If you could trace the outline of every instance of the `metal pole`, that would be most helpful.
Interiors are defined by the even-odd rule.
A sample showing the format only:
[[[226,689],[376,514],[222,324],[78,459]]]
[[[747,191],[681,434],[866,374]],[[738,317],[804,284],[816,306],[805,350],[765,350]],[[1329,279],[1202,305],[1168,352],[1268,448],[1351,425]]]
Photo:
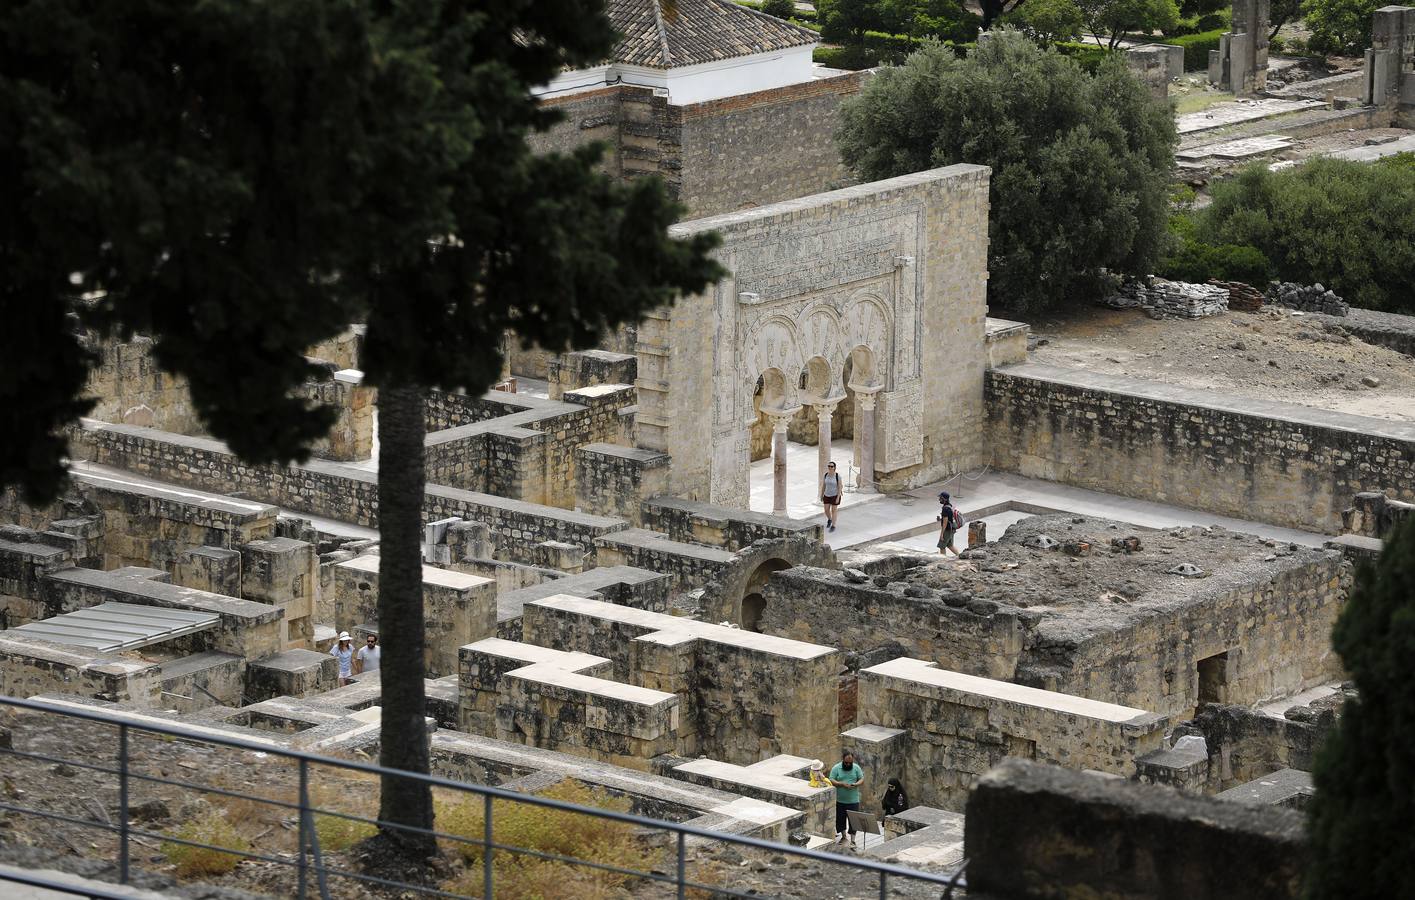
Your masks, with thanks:
[[[483,900],[492,900],[493,894],[493,833],[492,814],[493,806],[491,794],[484,794],[484,818],[483,891]]]
[[[677,840],[677,864],[676,868],[677,878],[677,897],[681,900],[685,897],[686,888],[685,879],[685,833],[679,830]]]
[[[120,784],[119,790],[120,846],[119,862],[120,866],[120,884],[126,885],[129,881],[129,807],[128,774],[129,749],[128,742],[128,724],[119,723],[119,740],[118,763]]]
[[[887,873],[882,870],[879,873],[879,896],[880,900],[887,900],[888,893],[887,886]]]
[[[309,833],[310,821],[308,805],[308,763],[302,757],[299,762],[299,819],[298,838],[299,844],[298,867],[298,897],[302,900],[307,897],[307,848],[309,844]]]

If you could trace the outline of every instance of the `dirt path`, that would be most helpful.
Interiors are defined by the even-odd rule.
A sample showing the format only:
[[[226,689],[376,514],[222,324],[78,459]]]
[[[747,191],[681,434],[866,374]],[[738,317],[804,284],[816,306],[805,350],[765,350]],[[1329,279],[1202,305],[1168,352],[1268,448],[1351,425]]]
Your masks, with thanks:
[[[1403,421],[1415,421],[1415,359],[1352,337],[1331,319],[1272,307],[1255,314],[1235,312],[1198,320],[1151,320],[1138,310],[1113,310],[1097,307],[1032,322],[1037,345],[1030,358],[1036,362],[1147,379],[1260,399],[1289,402],[1347,413]]]

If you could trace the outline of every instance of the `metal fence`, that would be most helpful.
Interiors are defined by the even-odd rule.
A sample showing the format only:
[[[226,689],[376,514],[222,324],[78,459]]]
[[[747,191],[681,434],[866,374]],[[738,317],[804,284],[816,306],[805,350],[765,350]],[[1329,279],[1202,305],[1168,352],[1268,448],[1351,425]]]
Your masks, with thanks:
[[[579,805],[546,797],[385,768],[371,763],[332,758],[239,738],[133,718],[96,708],[84,709],[0,696],[0,707],[114,727],[118,735],[112,766],[92,761],[101,754],[93,748],[80,759],[0,746],[0,754],[112,775],[118,785],[117,823],[0,800],[0,811],[116,833],[118,882],[129,885],[133,871],[132,842],[159,839],[164,845],[205,849],[289,867],[295,871],[297,896],[304,900],[314,891],[324,900],[331,898],[331,882],[346,879],[372,886],[439,897],[495,897],[497,854],[545,860],[673,887],[680,899],[691,890],[713,897],[759,897],[763,894],[723,885],[696,882],[688,876],[689,838],[719,842],[844,868],[872,883],[867,896],[889,897],[892,883],[911,882],[932,886],[946,900],[965,885],[961,867],[952,874],[927,873],[884,862],[817,851],[778,842],[710,830],[628,813]],[[144,781],[286,809],[298,819],[298,850],[291,858],[254,848],[240,849],[138,828],[130,820],[132,787]],[[481,894],[456,893],[435,886],[392,879],[327,864],[321,849],[315,818],[328,816],[374,828],[421,833],[445,845],[477,847],[480,856]],[[647,836],[663,835],[674,850],[673,872],[631,868],[497,841],[494,800],[577,814],[631,826]],[[407,779],[462,796],[479,798],[482,808],[482,831],[477,837],[392,823],[311,803],[310,779],[312,767]],[[165,741],[178,740],[281,758],[299,769],[297,800],[260,797],[223,787],[136,771],[129,744],[135,732]],[[122,897],[127,895],[68,885],[28,873],[0,869],[0,879],[92,897]]]

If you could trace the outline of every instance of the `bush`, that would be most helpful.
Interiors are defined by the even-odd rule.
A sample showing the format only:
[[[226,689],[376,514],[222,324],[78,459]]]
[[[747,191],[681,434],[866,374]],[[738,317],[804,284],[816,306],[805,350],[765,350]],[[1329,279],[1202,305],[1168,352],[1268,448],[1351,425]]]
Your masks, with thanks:
[[[1210,50],[1218,50],[1220,39],[1226,28],[1211,31],[1179,36],[1172,39],[1168,43],[1182,47],[1184,51],[1184,66],[1186,71],[1206,70],[1208,66],[1208,54]]]
[[[1357,688],[1357,697],[1347,700],[1337,726],[1319,749],[1313,769],[1314,794],[1308,806],[1310,861],[1304,891],[1309,900],[1410,897],[1410,861],[1415,852],[1415,830],[1409,826],[1415,813],[1415,698],[1408,681],[1409,661],[1415,650],[1415,519],[1409,518],[1389,535],[1377,563],[1358,569],[1355,586],[1332,632],[1332,645]]]
[[[860,180],[873,181],[959,162],[990,166],[989,298],[995,309],[1030,311],[1082,300],[1099,269],[1152,272],[1164,248],[1168,185],[1176,140],[1174,119],[1167,102],[1156,100],[1115,54],[1102,60],[1095,75],[1088,75],[1077,62],[1053,50],[1039,48],[1019,32],[1003,28],[962,59],[941,45],[929,43],[901,67],[884,69],[843,104],[838,140],[842,157]]]
[[[796,11],[793,0],[765,0],[759,8],[761,12],[784,20],[788,20],[793,17]]]
[[[1226,11],[1207,14],[1198,18],[1196,22],[1196,33],[1216,31],[1223,32],[1228,31],[1231,21],[1231,11]]]
[[[827,67],[845,70],[858,70],[871,68],[879,64],[873,53],[860,46],[847,46],[845,47],[817,47],[813,53],[813,62]]]
[[[165,833],[181,840],[210,844],[227,849],[221,850],[196,847],[169,841],[161,844],[161,851],[175,867],[177,876],[186,877],[213,875],[223,875],[232,871],[251,849],[250,843],[236,831],[223,814],[214,810]]]
[[[1415,185],[1415,154],[1400,154],[1370,164],[1321,158],[1274,173],[1260,163],[1210,187],[1214,203],[1197,215],[1197,234],[1206,243],[1253,246],[1271,261],[1275,278],[1302,283],[1322,282],[1353,305],[1392,312],[1415,312]]]
[[[644,846],[631,827],[581,814],[548,809],[517,801],[495,800],[493,806],[493,839],[500,844],[647,872],[656,865],[661,852]],[[581,866],[498,851],[493,861],[497,900],[526,900],[562,897],[613,897],[628,883],[631,877]],[[480,841],[484,835],[483,802],[479,799],[437,799],[435,816],[440,830]],[[576,804],[624,812],[629,810],[629,802],[588,788],[578,782],[566,781],[545,792],[544,796]],[[481,895],[480,845],[455,842],[448,847],[470,866],[468,873],[443,887],[453,892]]]
[[[1271,278],[1271,264],[1262,252],[1251,246],[1230,244],[1216,245],[1204,243],[1196,238],[1196,226],[1192,218],[1184,213],[1171,218],[1170,231],[1176,247],[1164,258],[1156,269],[1156,274],[1169,279],[1194,283],[1203,283],[1212,278],[1225,281],[1237,281],[1263,288]]]
[[[1089,74],[1095,74],[1104,60],[1112,56],[1112,51],[1103,47],[1099,47],[1093,43],[1079,42],[1059,42],[1053,45],[1058,52],[1073,59]]]

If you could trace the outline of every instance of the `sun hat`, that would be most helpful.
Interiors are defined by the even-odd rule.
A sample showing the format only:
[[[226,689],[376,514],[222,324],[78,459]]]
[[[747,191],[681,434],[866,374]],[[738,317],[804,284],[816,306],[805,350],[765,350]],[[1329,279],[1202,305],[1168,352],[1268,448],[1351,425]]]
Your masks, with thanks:
[[[818,759],[811,761],[810,768],[811,771],[823,771],[824,767],[822,761]]]
[[[351,640],[351,635],[346,631],[339,633],[338,641],[342,641]]]

